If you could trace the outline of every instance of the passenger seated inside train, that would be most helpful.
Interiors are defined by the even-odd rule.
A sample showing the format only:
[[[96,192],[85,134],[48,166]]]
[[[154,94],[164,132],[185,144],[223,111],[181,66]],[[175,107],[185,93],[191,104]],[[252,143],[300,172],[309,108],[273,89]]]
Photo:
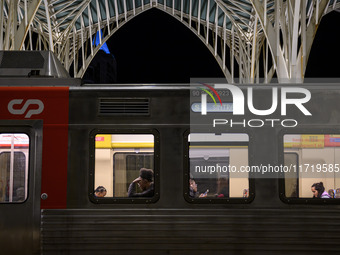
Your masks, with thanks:
[[[209,185],[204,185],[205,191],[206,192],[200,193],[198,190],[198,185],[193,178],[191,174],[190,176],[189,183],[189,196],[192,198],[204,198],[209,196],[210,197],[221,198],[225,198],[229,197],[229,192],[228,179],[225,177],[221,177],[217,179],[216,183],[217,184],[213,183]],[[209,194],[210,189],[212,190],[211,194]]]
[[[208,189],[203,193],[199,194],[199,191],[197,189],[198,186],[192,176],[191,176],[189,180],[189,196],[193,198],[203,198],[208,196],[209,189]]]
[[[340,188],[337,188],[335,191],[335,198],[340,198]]]
[[[25,199],[25,191],[24,187],[20,187],[16,189],[16,195],[14,199],[13,200],[17,202],[23,202]]]
[[[215,197],[220,198],[229,197],[228,180],[224,177],[220,177],[222,178],[218,178],[217,183],[217,194],[216,192]]]
[[[138,177],[129,185],[128,192],[128,197],[150,197],[154,196],[154,191],[153,174],[153,170],[151,169],[141,168],[139,177]],[[138,193],[136,191],[135,183],[137,183],[142,192]]]
[[[199,192],[197,190],[197,185],[194,179],[192,178],[190,178],[189,181],[189,196],[193,198],[197,198],[199,196]]]
[[[249,189],[243,189],[243,198],[248,198],[249,196]]]
[[[102,186],[98,186],[95,190],[95,196],[98,197],[106,197],[104,196],[108,193],[107,192],[106,188]]]
[[[311,186],[311,190],[313,194],[313,198],[331,198],[331,197],[327,192],[326,190],[325,192],[325,186],[324,188],[323,182],[317,182],[319,183],[315,183]]]
[[[335,198],[335,190],[333,189],[329,189],[328,191],[328,195],[329,194],[331,198]]]

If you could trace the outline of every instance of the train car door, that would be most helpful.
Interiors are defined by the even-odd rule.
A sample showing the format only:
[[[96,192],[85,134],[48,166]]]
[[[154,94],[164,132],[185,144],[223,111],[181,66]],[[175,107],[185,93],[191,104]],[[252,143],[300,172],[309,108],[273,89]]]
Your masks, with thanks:
[[[42,136],[43,120],[0,120],[0,246],[1,254],[40,254],[40,201],[42,153]]]

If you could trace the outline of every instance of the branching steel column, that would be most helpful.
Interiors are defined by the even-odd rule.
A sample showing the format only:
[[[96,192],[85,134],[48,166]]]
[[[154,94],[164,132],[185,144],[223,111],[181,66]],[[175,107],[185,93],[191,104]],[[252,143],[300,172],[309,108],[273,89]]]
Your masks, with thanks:
[[[7,22],[6,26],[5,35],[3,46],[3,49],[6,50],[13,50],[14,44],[14,38],[17,21],[17,1],[10,1],[9,6]]]
[[[1,7],[0,12],[0,49],[2,50],[4,47],[3,42],[4,44],[4,21],[5,23],[4,13],[3,8],[4,10],[4,0],[0,0],[0,9]]]
[[[47,23],[48,27],[49,43],[49,50],[53,52],[54,52],[54,46],[52,34],[51,22],[49,12],[49,8],[47,0],[44,0],[46,15]]]
[[[308,16],[309,21],[309,25],[306,24],[306,7],[307,1],[295,0],[280,1],[276,0],[275,17],[274,24],[264,21],[270,19],[264,11],[263,3],[259,0],[250,0],[256,13],[259,17],[265,36],[272,53],[277,75],[280,83],[293,82],[303,82],[304,74],[312,44],[317,28],[326,9],[329,1],[324,1],[314,0]],[[301,45],[297,45],[300,38]]]
[[[229,83],[233,83],[235,75],[235,63],[238,63],[239,82],[259,82],[259,69],[261,51],[263,54],[263,75],[265,79],[265,83],[270,81],[276,71],[279,82],[302,82],[314,38],[322,17],[326,13],[340,7],[340,0],[334,0],[330,6],[330,0],[288,0],[284,1],[274,0],[169,0],[133,1],[123,0],[23,0],[0,0],[0,50],[7,50],[54,50],[60,60],[68,70],[73,63],[74,77],[82,77],[94,57],[104,43],[121,27],[139,14],[152,8],[156,8],[165,12],[180,21],[202,41],[213,55],[220,66]],[[92,45],[93,37],[100,31],[99,45]],[[32,41],[32,32],[37,34],[37,41]]]
[[[14,42],[14,50],[21,50],[24,44],[29,28],[38,9],[40,5],[42,0],[31,0],[27,6],[28,6],[26,15],[27,19],[27,24],[25,24],[26,22],[21,22],[16,32],[15,31]],[[24,1],[27,2],[27,0]]]

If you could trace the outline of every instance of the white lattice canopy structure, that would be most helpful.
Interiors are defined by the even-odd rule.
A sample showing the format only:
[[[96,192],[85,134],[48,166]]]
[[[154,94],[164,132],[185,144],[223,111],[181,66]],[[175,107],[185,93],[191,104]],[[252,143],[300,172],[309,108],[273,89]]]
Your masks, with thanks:
[[[275,72],[280,82],[303,81],[308,58],[317,29],[323,15],[340,7],[340,0],[288,0],[284,1],[270,0],[117,0],[0,0],[0,5],[3,10],[0,14],[1,29],[0,38],[0,50],[49,50],[54,52],[68,71],[72,66],[75,77],[82,77],[94,56],[105,42],[121,27],[136,16],[152,8],[160,9],[180,21],[201,39],[214,56],[229,83],[234,83],[234,77],[239,77],[239,83],[251,83],[258,82],[260,77],[264,78],[264,82],[269,82]],[[100,32],[99,44],[95,47],[92,42]],[[264,70],[260,75],[260,64]]]

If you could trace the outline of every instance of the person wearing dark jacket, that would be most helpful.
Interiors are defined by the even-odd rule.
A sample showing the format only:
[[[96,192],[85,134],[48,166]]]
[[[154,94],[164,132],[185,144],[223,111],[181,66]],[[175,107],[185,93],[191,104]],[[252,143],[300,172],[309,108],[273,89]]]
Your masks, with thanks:
[[[153,170],[151,169],[141,168],[139,177],[134,180],[129,186],[128,191],[128,197],[153,197],[154,195],[154,191],[153,174]],[[141,193],[136,193],[135,184],[136,182],[142,191]]]
[[[107,192],[106,188],[102,186],[98,186],[95,190],[94,193],[95,191],[95,197],[104,197],[106,196]]]

